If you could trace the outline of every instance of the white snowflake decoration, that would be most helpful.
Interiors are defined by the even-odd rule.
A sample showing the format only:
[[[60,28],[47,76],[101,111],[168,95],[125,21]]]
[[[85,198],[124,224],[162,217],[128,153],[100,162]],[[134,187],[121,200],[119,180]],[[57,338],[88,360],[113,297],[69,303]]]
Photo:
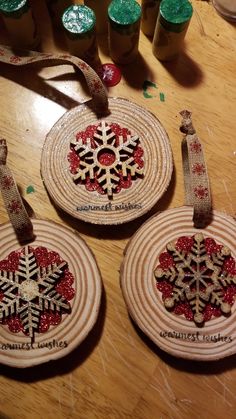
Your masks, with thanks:
[[[0,320],[8,318],[12,316],[19,316],[21,322],[25,332],[29,335],[32,340],[34,339],[34,334],[38,331],[40,322],[40,314],[46,310],[61,312],[61,310],[70,311],[70,305],[65,298],[56,291],[56,287],[58,280],[62,277],[64,270],[67,266],[67,262],[62,262],[58,265],[54,263],[46,267],[39,267],[34,254],[27,245],[24,249],[24,254],[20,256],[18,270],[13,272],[6,270],[0,270],[0,291],[5,295],[0,302]]]
[[[70,143],[79,157],[80,163],[76,173],[72,176],[74,181],[84,181],[87,176],[92,180],[96,179],[99,185],[108,196],[111,199],[120,179],[120,172],[125,178],[129,173],[132,177],[143,174],[143,169],[135,162],[134,155],[134,150],[139,143],[139,137],[136,135],[127,135],[127,139],[124,139],[123,136],[119,136],[119,145],[116,144],[116,136],[109,125],[104,121],[102,121],[94,135],[93,138],[97,148],[92,148],[90,139],[88,138],[85,144],[84,144],[82,139],[74,140]],[[101,163],[99,158],[104,153],[109,153],[113,158],[113,162],[107,165]]]

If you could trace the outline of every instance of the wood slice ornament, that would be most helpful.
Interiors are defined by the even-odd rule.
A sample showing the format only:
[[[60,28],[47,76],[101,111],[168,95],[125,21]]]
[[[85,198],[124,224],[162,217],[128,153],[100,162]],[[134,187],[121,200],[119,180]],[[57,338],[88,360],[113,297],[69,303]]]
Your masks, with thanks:
[[[160,122],[149,112],[137,105],[125,99],[119,98],[112,98],[108,99],[109,107],[109,113],[98,120],[96,115],[86,103],[66,113],[54,126],[47,136],[42,153],[41,168],[43,180],[48,191],[56,205],[76,218],[96,224],[120,224],[134,219],[146,213],[160,198],[168,187],[172,172],[172,159],[169,141],[166,133]]]
[[[138,230],[127,246],[121,270],[121,288],[130,315],[144,333],[163,350],[175,356],[188,359],[204,361],[215,360],[234,354],[236,350],[236,249],[235,245],[236,223],[232,217],[211,209],[211,201],[209,183],[201,144],[192,125],[190,112],[182,111],[183,121],[181,130],[186,133],[182,145],[184,174],[186,194],[186,206],[168,210],[153,217]]]
[[[5,140],[0,140],[0,183],[3,199],[11,222],[0,225],[0,239],[1,243],[0,256],[0,363],[14,367],[25,368],[60,358],[68,354],[82,342],[96,323],[101,299],[101,282],[100,273],[95,260],[87,245],[78,234],[68,228],[52,222],[38,219],[30,220],[25,209],[10,170],[6,165],[7,148]]]
[[[159,120],[151,113],[140,106],[122,98],[108,98],[106,91],[99,77],[89,65],[76,57],[65,54],[39,54],[35,52],[27,52],[27,56],[20,54],[15,56],[9,48],[0,46],[0,61],[20,66],[41,62],[47,65],[54,65],[70,63],[80,69],[84,75],[91,94],[92,100],[69,111],[56,123],[47,135],[42,152],[41,165],[41,173],[46,189],[57,206],[76,218],[96,224],[119,224],[130,221],[148,212],[161,197],[168,187],[171,177],[173,168],[172,155],[168,135]]]

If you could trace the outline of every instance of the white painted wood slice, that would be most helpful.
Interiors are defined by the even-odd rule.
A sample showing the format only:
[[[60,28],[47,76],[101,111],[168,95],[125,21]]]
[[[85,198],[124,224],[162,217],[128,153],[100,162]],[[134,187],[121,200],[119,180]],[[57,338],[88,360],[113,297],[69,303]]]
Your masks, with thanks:
[[[154,206],[167,189],[171,178],[173,167],[171,148],[167,133],[158,119],[151,113],[145,109],[125,99],[117,98],[109,98],[109,104],[110,114],[99,120],[88,104],[81,105],[66,113],[53,127],[46,138],[42,153],[41,166],[41,173],[46,188],[56,205],[74,217],[95,224],[120,224],[134,219],[144,214]],[[74,182],[69,168],[68,155],[70,148],[70,142],[75,140],[76,133],[83,131],[90,125],[97,124],[102,121],[118,124],[122,127],[128,129],[140,138],[140,145],[143,149],[144,170],[143,178],[134,179],[130,188],[122,190],[118,193],[114,193],[111,199],[107,194],[100,195],[97,191],[89,192],[84,185],[79,185]]]
[[[78,234],[59,224],[43,220],[32,220],[35,234],[35,240],[29,244],[32,248],[45,247],[50,251],[58,253],[63,260],[67,262],[69,271],[74,277],[73,287],[75,292],[73,297],[70,302],[71,308],[71,312],[62,315],[62,320],[58,325],[50,327],[48,331],[41,333],[35,332],[34,340],[31,348],[31,339],[21,331],[18,333],[12,333],[6,325],[0,324],[0,363],[15,367],[23,368],[32,366],[60,358],[68,354],[76,348],[85,338],[94,326],[98,316],[101,298],[101,282],[100,273],[93,255],[84,241]],[[10,223],[7,223],[0,226],[0,239],[1,243],[0,256],[1,261],[6,259],[11,252],[14,252],[22,248],[17,239]]]
[[[121,286],[124,298],[130,315],[142,331],[157,345],[163,350],[174,356],[194,360],[206,361],[215,360],[234,354],[236,350],[236,301],[231,308],[231,315],[227,317],[223,315],[212,318],[199,327],[192,321],[187,320],[184,316],[175,314],[164,307],[161,292],[157,289],[154,271],[158,265],[160,254],[165,251],[167,243],[174,242],[181,236],[192,236],[200,232],[206,237],[212,238],[218,243],[230,248],[232,257],[236,258],[236,223],[234,219],[222,213],[213,210],[211,223],[203,230],[194,228],[192,221],[193,212],[192,207],[186,206],[165,211],[153,217],[138,230],[127,246],[121,268]]]

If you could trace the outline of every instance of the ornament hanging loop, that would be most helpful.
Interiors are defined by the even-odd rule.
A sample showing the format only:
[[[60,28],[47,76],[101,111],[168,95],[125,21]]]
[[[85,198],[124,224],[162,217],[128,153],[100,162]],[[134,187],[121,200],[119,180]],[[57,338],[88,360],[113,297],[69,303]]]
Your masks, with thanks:
[[[14,51],[9,47],[4,45],[0,45],[0,62],[17,66],[30,65],[34,63],[41,63],[46,66],[56,66],[64,64],[70,64],[81,71],[85,78],[92,100],[95,113],[99,116],[103,116],[109,114],[107,92],[101,80],[95,71],[85,62],[77,57],[67,54],[41,53],[33,51],[26,51],[22,50]]]
[[[185,195],[185,204],[193,206],[193,223],[196,228],[204,228],[210,221],[211,212],[212,208],[210,186],[204,158],[203,149],[192,123],[191,112],[184,110],[179,113],[183,117],[180,129],[185,135],[182,141],[182,156],[184,177]]]
[[[8,167],[6,163],[7,155],[7,145],[5,139],[0,139],[0,188],[5,206],[10,220],[17,236],[19,242],[26,242],[31,241],[34,237],[33,228],[32,223],[24,206],[22,199],[20,195],[15,181],[12,175],[11,171]]]

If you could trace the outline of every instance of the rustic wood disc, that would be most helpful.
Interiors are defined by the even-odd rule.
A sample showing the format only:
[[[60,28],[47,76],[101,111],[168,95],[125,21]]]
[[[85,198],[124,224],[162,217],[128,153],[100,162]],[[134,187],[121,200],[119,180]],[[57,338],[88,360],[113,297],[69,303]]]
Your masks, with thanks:
[[[74,349],[83,341],[95,324],[98,315],[101,297],[101,282],[100,273],[93,255],[84,241],[79,235],[67,228],[53,222],[42,220],[32,220],[36,239],[29,245],[35,248],[41,246],[46,247],[48,250],[56,252],[67,262],[69,270],[74,277],[73,287],[75,291],[74,298],[70,301],[71,307],[71,312],[67,314],[63,314],[61,322],[56,326],[51,326],[48,331],[41,333],[35,333],[33,347],[27,348],[32,340],[22,332],[16,333],[10,332],[6,325],[0,325],[0,363],[15,367],[23,368],[32,366],[60,358],[68,354]],[[1,242],[0,261],[4,260],[11,252],[16,251],[22,248],[17,239],[10,223],[7,223],[0,226],[0,238]]]
[[[188,320],[182,315],[177,315],[167,311],[163,304],[161,295],[156,286],[154,271],[158,263],[158,257],[165,249],[166,244],[182,236],[190,236],[201,232],[206,236],[227,247],[231,250],[232,258],[236,257],[235,239],[236,235],[236,224],[234,219],[224,214],[213,211],[212,216],[212,222],[203,230],[194,228],[192,223],[193,209],[187,206],[168,210],[153,217],[138,230],[129,243],[126,249],[123,263],[121,269],[121,285],[125,301],[130,315],[144,333],[157,345],[163,350],[177,357],[200,361],[216,360],[234,354],[236,350],[236,302],[232,305],[230,317],[219,316],[204,323],[203,327],[197,327],[194,322]]]
[[[98,124],[99,120],[88,104],[81,105],[68,112],[56,123],[47,136],[43,149],[41,163],[41,172],[44,183],[55,204],[74,217],[95,224],[118,224],[130,221],[142,215],[152,208],[161,197],[168,187],[171,178],[173,166],[171,149],[167,133],[158,119],[147,110],[127,100],[113,97],[109,102],[110,114],[102,119],[108,123],[116,123],[123,127],[127,128],[138,136],[140,140],[140,144],[144,151],[144,173],[142,179],[135,179],[129,189],[122,189],[119,193],[113,194],[112,200],[108,198],[107,194],[102,195],[95,191],[87,191],[84,185],[76,185],[72,178],[67,157],[70,149],[70,142],[74,140],[77,132],[85,130],[89,125]]]

